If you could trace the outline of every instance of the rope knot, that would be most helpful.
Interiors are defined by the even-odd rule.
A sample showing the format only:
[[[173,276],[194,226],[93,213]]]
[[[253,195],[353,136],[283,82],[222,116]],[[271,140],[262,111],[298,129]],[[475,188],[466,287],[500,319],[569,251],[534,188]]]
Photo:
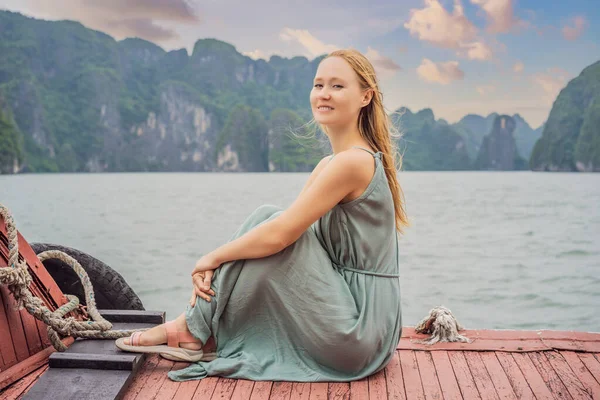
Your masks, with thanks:
[[[416,333],[432,334],[430,338],[426,340],[416,340],[413,342],[417,343],[429,345],[439,342],[472,342],[467,338],[457,332],[464,329],[456,319],[450,310],[443,306],[437,306],[430,310],[429,315],[422,320],[415,328]]]

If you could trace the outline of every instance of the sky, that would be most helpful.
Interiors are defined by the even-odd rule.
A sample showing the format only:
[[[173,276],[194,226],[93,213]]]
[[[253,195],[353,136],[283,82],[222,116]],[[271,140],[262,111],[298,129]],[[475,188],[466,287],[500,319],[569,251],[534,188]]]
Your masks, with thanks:
[[[550,1],[546,0],[334,0],[327,1],[305,0],[203,0],[0,0],[0,8],[47,20],[75,19],[90,28],[105,32],[118,40],[130,37],[139,37],[155,43],[166,50],[186,48],[190,54],[197,39],[214,38],[233,44],[239,52],[251,57],[268,59],[272,54],[284,57],[304,56],[311,59],[339,48],[354,48],[366,55],[376,68],[386,107],[390,112],[404,105],[414,112],[430,107],[437,118],[443,118],[452,123],[469,114],[487,115],[493,112],[512,115],[519,112],[534,129],[544,122],[559,91],[588,65],[600,60],[600,8],[595,0]],[[307,98],[312,82],[307,82]]]

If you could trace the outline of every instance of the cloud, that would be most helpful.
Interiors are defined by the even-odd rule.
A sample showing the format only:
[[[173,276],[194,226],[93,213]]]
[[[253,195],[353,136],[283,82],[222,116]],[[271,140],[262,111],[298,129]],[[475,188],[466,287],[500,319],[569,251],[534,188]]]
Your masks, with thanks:
[[[255,60],[260,59],[268,60],[271,56],[266,52],[259,49],[255,49],[257,50],[251,51],[242,52],[242,54],[251,58]]]
[[[514,27],[522,23],[514,16],[513,7],[513,0],[471,0],[471,3],[478,5],[482,8],[486,15],[488,22],[487,31],[491,33],[505,33],[510,31]]]
[[[494,92],[496,89],[497,88],[493,85],[481,85],[476,87],[476,91],[481,95],[483,96],[483,95]]]
[[[555,100],[561,89],[565,86],[569,73],[561,68],[550,68],[544,73],[533,74],[532,78],[535,83],[542,88],[546,95],[546,102],[551,104]]]
[[[464,45],[463,50],[458,52],[458,54],[462,54],[466,52],[466,57],[471,60],[480,60],[482,61],[491,59],[493,55],[492,50],[485,43],[481,41],[470,43]]]
[[[410,34],[418,39],[426,41],[443,48],[460,48],[462,43],[469,41],[474,39],[477,33],[477,29],[467,18],[464,14],[462,6],[459,0],[455,0],[453,13],[451,14],[445,10],[438,0],[425,0],[425,7],[422,9],[410,9],[410,20],[404,24],[404,27],[409,30]]]
[[[417,72],[420,78],[428,82],[434,82],[446,85],[455,80],[462,80],[464,77],[464,72],[459,67],[459,63],[456,61],[452,61],[436,63],[426,58],[421,61],[421,65],[417,68]]]
[[[369,46],[365,55],[373,65],[379,78],[386,78],[394,75],[403,68],[390,58],[382,55],[381,53],[374,49]]]
[[[199,18],[185,0],[105,0],[101,1],[89,0],[58,0],[51,2],[43,0],[31,0],[27,3],[31,8],[35,8],[37,14],[47,19],[70,19],[79,21],[87,27],[105,32],[118,39],[135,36],[154,42],[163,42],[178,38],[178,34],[172,30],[160,25],[160,21],[167,21],[188,24],[199,23]]]
[[[519,73],[523,71],[525,66],[524,65],[521,61],[517,61],[513,66],[513,68],[512,68],[515,73]]]
[[[562,29],[562,33],[564,38],[568,40],[574,40],[578,38],[583,32],[587,26],[587,20],[582,16],[575,16],[569,21],[573,26],[565,25]]]
[[[465,16],[460,0],[454,0],[453,10],[451,14],[440,4],[439,0],[425,0],[425,7],[421,9],[410,9],[410,19],[404,25],[413,37],[426,41],[438,47],[458,50],[456,55],[473,60],[490,60],[494,56],[491,48],[481,39],[477,37],[478,31],[474,24]]]
[[[292,29],[286,27],[281,31],[280,36],[281,39],[287,42],[297,42],[302,46],[306,55],[313,58],[324,54],[327,54],[339,48],[337,45],[326,44],[315,37],[307,30]]]

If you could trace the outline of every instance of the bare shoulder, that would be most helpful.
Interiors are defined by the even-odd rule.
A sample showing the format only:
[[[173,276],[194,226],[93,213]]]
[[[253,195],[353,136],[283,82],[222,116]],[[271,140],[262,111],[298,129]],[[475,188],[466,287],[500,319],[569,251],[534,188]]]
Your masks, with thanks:
[[[332,169],[343,170],[347,171],[346,176],[350,175],[359,187],[366,182],[367,184],[370,182],[375,170],[375,164],[374,157],[369,153],[359,149],[350,149],[337,154],[327,165],[331,165]]]

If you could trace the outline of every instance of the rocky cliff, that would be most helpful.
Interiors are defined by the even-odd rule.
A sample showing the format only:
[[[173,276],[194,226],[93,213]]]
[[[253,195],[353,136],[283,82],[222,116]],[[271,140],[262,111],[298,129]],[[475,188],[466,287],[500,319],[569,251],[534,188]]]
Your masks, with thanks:
[[[515,119],[507,115],[499,115],[494,120],[491,132],[483,137],[482,145],[480,146],[479,153],[474,165],[476,169],[489,170],[519,170],[526,169],[526,161],[518,155],[515,139],[513,135],[516,128],[516,123]]]
[[[531,169],[541,171],[571,171],[600,172],[600,61],[585,68],[580,75],[569,82],[566,87],[562,89],[554,103],[543,131],[542,136],[535,144],[530,161]]]
[[[12,12],[0,11],[0,86],[24,144],[23,159],[18,168],[22,172],[64,171],[87,172],[112,171],[269,171],[268,139],[270,114],[277,109],[284,109],[296,117],[295,122],[307,120],[309,90],[320,58],[310,61],[302,56],[289,59],[274,56],[268,61],[251,59],[239,53],[229,44],[213,39],[198,40],[190,56],[184,49],[167,52],[152,43],[139,39],[128,39],[118,42],[106,34],[88,29],[76,22],[35,20]],[[310,165],[329,149],[310,150],[305,160]],[[256,123],[245,125],[247,118]]]

